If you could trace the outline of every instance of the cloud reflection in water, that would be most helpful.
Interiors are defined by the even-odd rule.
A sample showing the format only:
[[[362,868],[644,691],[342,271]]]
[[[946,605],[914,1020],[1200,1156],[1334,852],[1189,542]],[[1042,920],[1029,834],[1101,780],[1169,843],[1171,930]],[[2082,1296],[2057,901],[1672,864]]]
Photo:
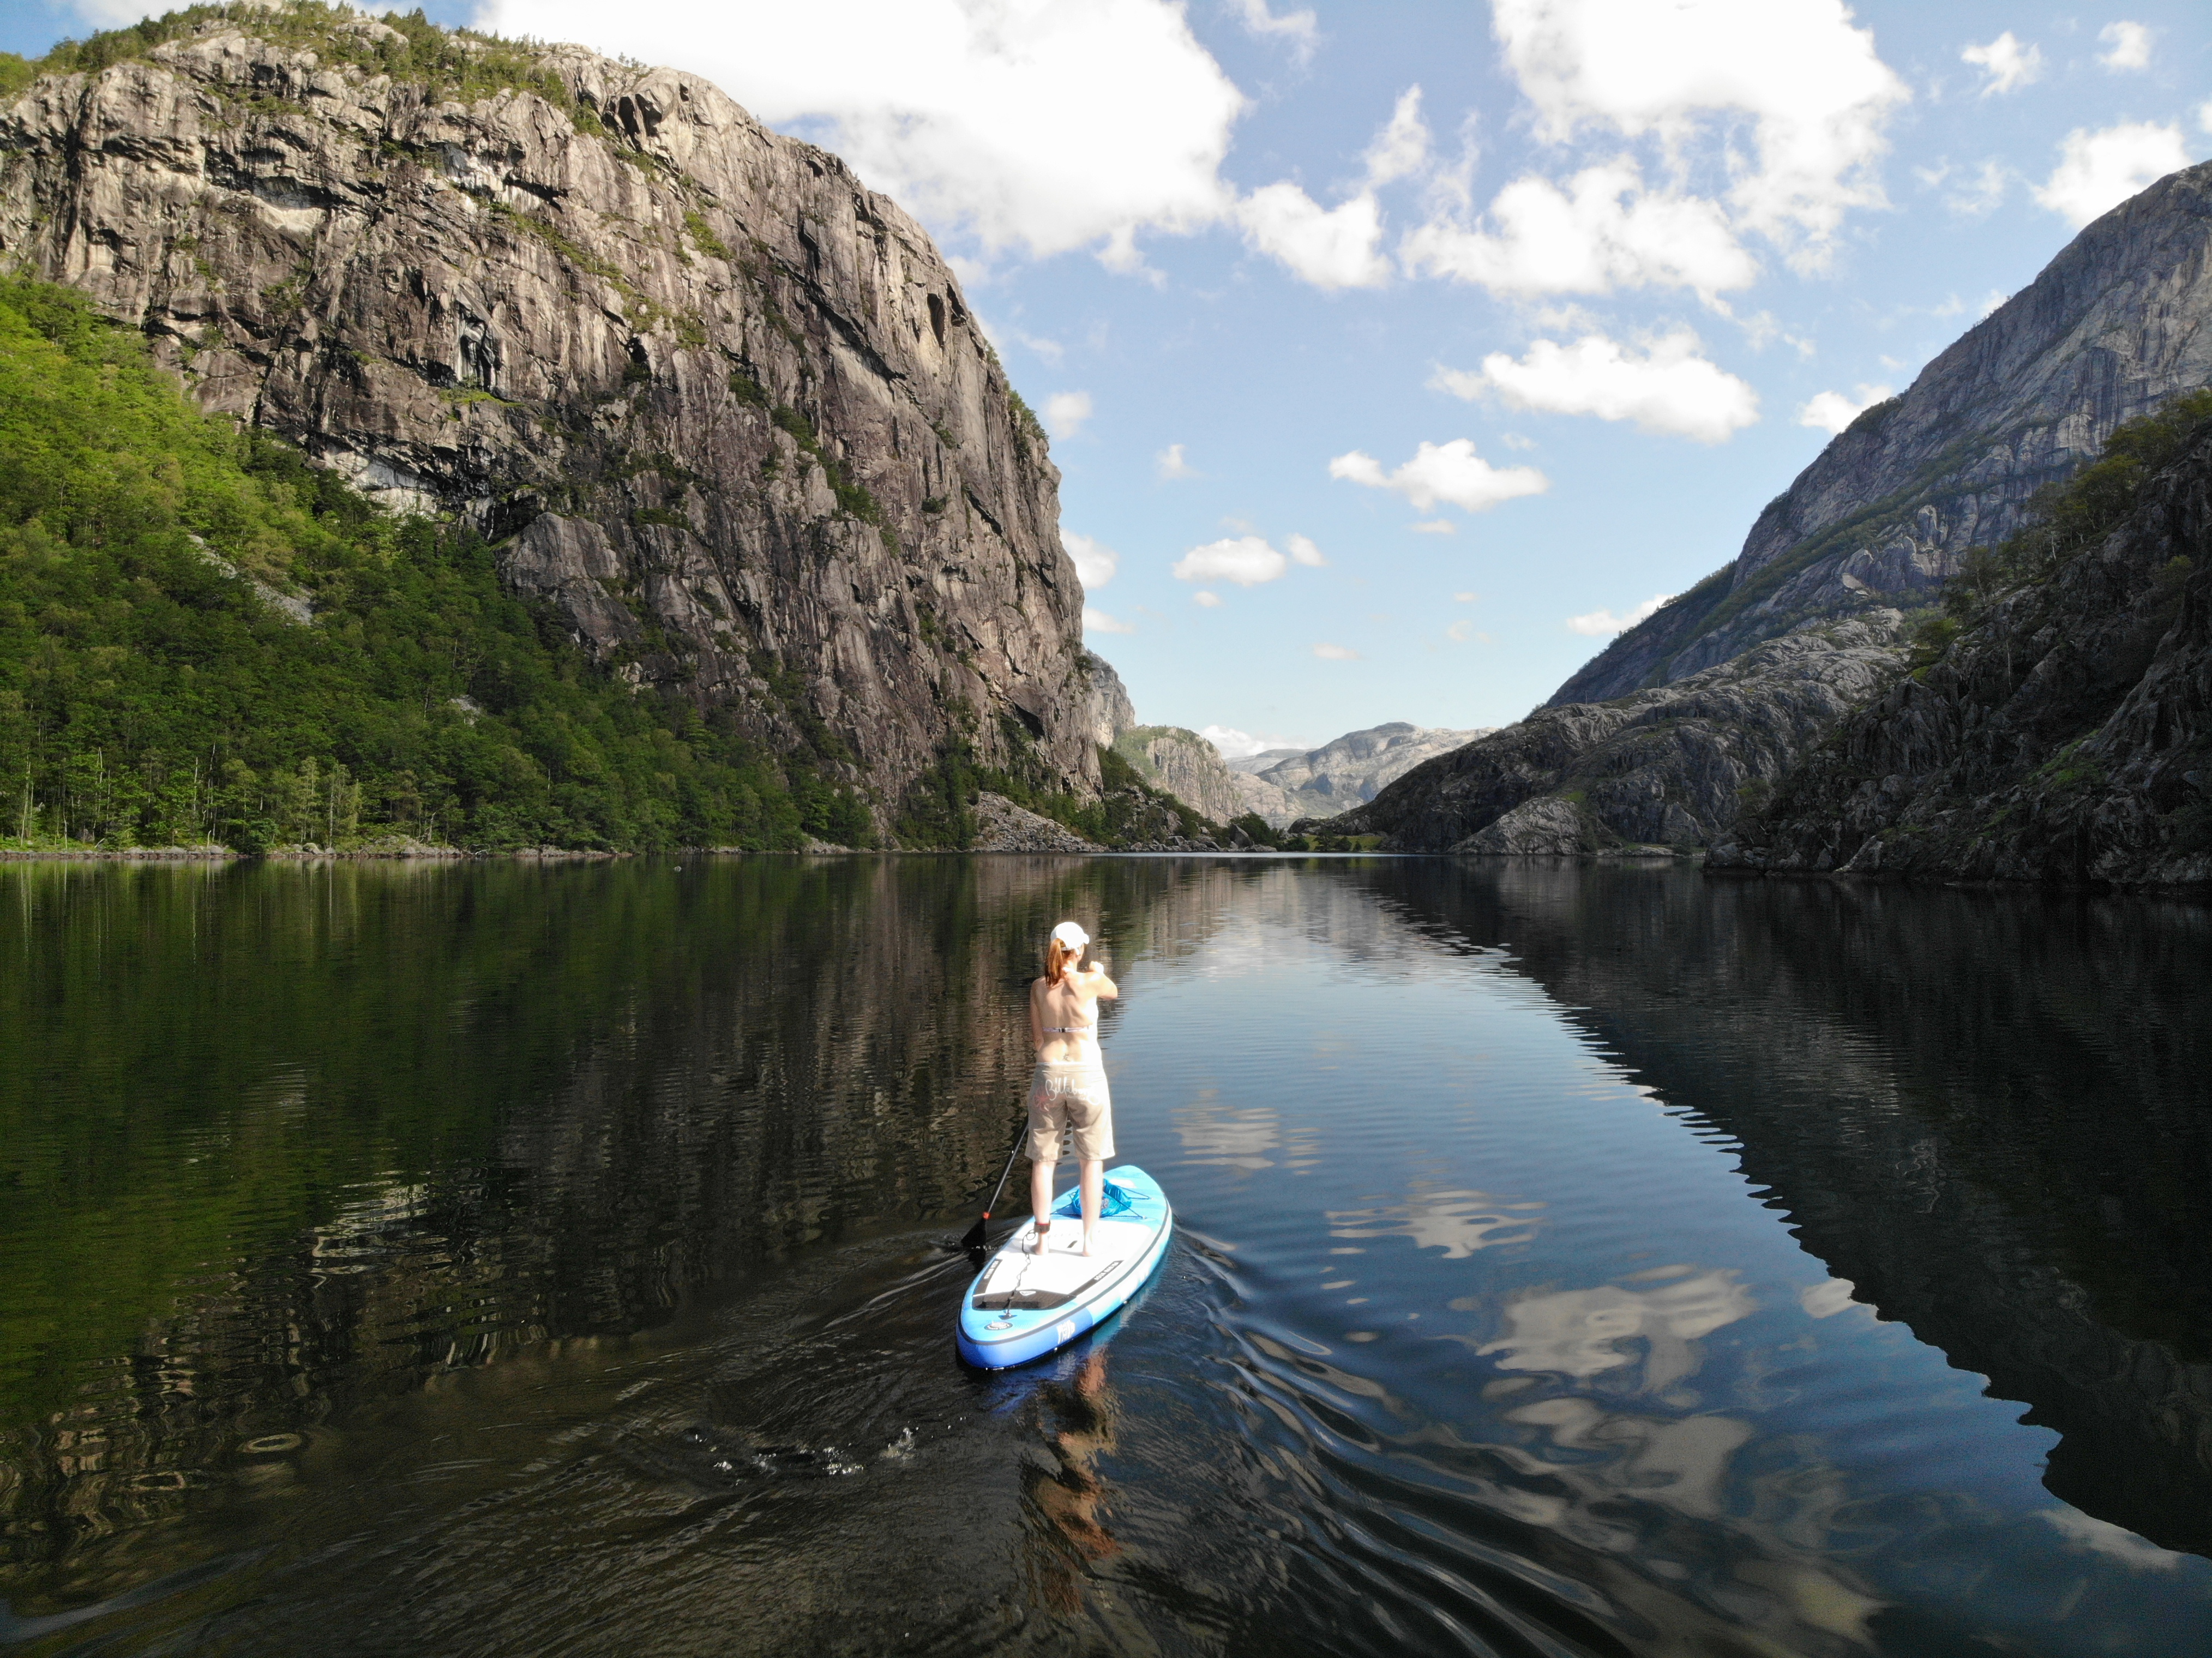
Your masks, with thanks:
[[[1442,1248],[1446,1260],[1466,1259],[1480,1250],[1501,1245],[1530,1242],[1535,1236],[1535,1212],[1546,1206],[1536,1202],[1507,1203],[1480,1191],[1461,1189],[1425,1191],[1416,1190],[1405,1205],[1328,1212],[1332,1236],[1350,1239],[1404,1236],[1413,1238],[1419,1248]]]

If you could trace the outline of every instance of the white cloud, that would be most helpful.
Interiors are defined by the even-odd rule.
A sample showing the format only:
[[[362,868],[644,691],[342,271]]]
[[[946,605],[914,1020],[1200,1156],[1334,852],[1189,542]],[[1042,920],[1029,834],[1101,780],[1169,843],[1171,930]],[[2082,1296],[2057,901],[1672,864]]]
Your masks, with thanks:
[[[1455,522],[1448,519],[1438,518],[1431,519],[1418,521],[1407,526],[1413,533],[1451,535],[1456,533],[1457,527]]]
[[[1067,440],[1076,437],[1094,412],[1093,398],[1086,391],[1053,393],[1046,398],[1042,419],[1048,432],[1054,440]]]
[[[1191,550],[1171,567],[1171,574],[1180,580],[1195,582],[1229,581],[1247,587],[1279,579],[1289,568],[1287,558],[1259,536],[1221,539]]]
[[[1278,15],[1272,14],[1266,0],[1231,0],[1231,6],[1245,30],[1258,39],[1281,35],[1291,46],[1296,59],[1302,64],[1310,60],[1316,48],[1318,37],[1316,14],[1310,9]]]
[[[2092,131],[2077,128],[2062,142],[2060,162],[2047,181],[2033,192],[2043,206],[2070,221],[2078,228],[2167,174],[2189,164],[2179,125],[2136,122]]]
[[[2039,48],[2033,44],[2022,45],[2009,29],[1985,45],[1968,45],[1960,54],[1962,62],[1982,68],[1986,77],[1980,94],[1983,97],[2009,93],[2041,78],[2043,62]]]
[[[1421,441],[1413,458],[1387,475],[1376,459],[1356,450],[1332,459],[1328,466],[1330,477],[1402,495],[1418,511],[1431,512],[1440,500],[1472,512],[1484,510],[1515,497],[1542,493],[1549,489],[1549,479],[1534,467],[1495,468],[1477,455],[1471,440],[1457,439],[1441,445]]]
[[[1286,537],[1286,548],[1291,562],[1299,565],[1312,568],[1325,568],[1328,562],[1313,541],[1301,534],[1292,534]]]
[[[2209,100],[2198,107],[2197,113],[2198,124],[2201,129],[2209,134],[2212,134],[2212,100]]]
[[[1060,532],[1062,544],[1074,564],[1079,580],[1087,593],[1110,582],[1118,570],[1119,553],[1095,538],[1064,529]]]
[[[1103,243],[1103,257],[1125,269],[1136,264],[1139,231],[1189,232],[1220,219],[1233,200],[1218,170],[1247,100],[1192,33],[1182,5],[1170,0],[723,0],[713,6],[653,0],[610,6],[595,0],[481,0],[475,22],[501,33],[577,42],[654,63],[678,64],[710,78],[762,120],[781,126],[799,123],[937,230],[969,235],[988,254],[1020,248],[1036,257]]]
[[[1313,645],[1312,654],[1316,657],[1326,660],[1346,661],[1360,659],[1358,653],[1348,647],[1334,643],[1323,642]]]
[[[1480,597],[1479,593],[1472,591],[1455,592],[1452,597],[1455,602],[1465,604],[1478,602]]]
[[[1236,211],[1249,243],[1279,259],[1301,278],[1325,289],[1376,286],[1388,280],[1393,267],[1377,249],[1382,232],[1379,206],[1372,193],[1364,191],[1333,209],[1324,210],[1297,185],[1285,181],[1262,187],[1240,203]]]
[[[1710,302],[1721,292],[1747,287],[1758,277],[1757,264],[1739,243],[1721,206],[1696,197],[1646,192],[1637,165],[1622,160],[1586,168],[1560,185],[1533,175],[1516,179],[1501,190],[1488,209],[1489,229],[1470,228],[1448,217],[1437,217],[1407,235],[1398,252],[1408,270],[1454,278],[1504,294],[1596,293],[1649,286],[1688,288]]]
[[[1310,750],[1313,745],[1304,738],[1282,735],[1259,735],[1218,725],[1208,725],[1200,729],[1199,734],[1215,746],[1225,759],[1242,758],[1274,749],[1290,749]]]
[[[1280,260],[1301,278],[1327,290],[1382,285],[1393,273],[1393,265],[1380,250],[1384,230],[1376,189],[1419,169],[1426,160],[1430,136],[1420,115],[1420,88],[1416,85],[1400,96],[1391,118],[1364,153],[1367,179],[1359,191],[1333,208],[1324,208],[1296,183],[1283,180],[1261,188],[1239,202],[1235,213],[1250,246]]]
[[[1966,217],[1984,217],[2002,203],[2014,176],[2010,169],[1996,159],[1985,160],[1977,173],[1962,187],[1948,194],[1945,205],[1953,212]]]
[[[1200,590],[1193,595],[1194,603],[1204,608],[1218,608],[1224,602],[1217,593],[1207,590]]]
[[[1902,81],[1877,57],[1872,31],[1856,27],[1844,0],[1495,0],[1492,26],[1523,91],[1538,109],[1540,137],[1564,143],[1585,125],[1657,141],[1671,159],[1684,155],[1706,116],[1716,117],[1734,182],[1728,197],[1741,222],[1793,252],[1793,262],[1809,270],[1825,264],[1844,212],[1884,202],[1875,166],[1886,146],[1882,130],[1892,111],[1910,96]],[[1725,135],[1731,117],[1753,118],[1758,164],[1734,152]]]
[[[1366,181],[1370,187],[1378,187],[1418,171],[1427,159],[1431,136],[1420,113],[1422,90],[1417,84],[1400,96],[1390,119],[1371,142],[1363,158],[1366,164]]]
[[[2122,20],[2106,26],[2100,32],[2099,38],[2108,49],[2099,55],[2099,61],[2109,70],[2116,72],[2146,69],[2149,64],[2152,31],[2142,23]]]
[[[1473,622],[1468,619],[1461,619],[1451,623],[1446,629],[1446,636],[1454,642],[1460,643],[1468,642],[1474,636],[1474,629]]]
[[[1640,355],[1598,333],[1587,334],[1571,345],[1538,339],[1518,361],[1502,352],[1486,356],[1480,374],[1440,369],[1429,384],[1467,399],[1493,392],[1515,407],[1554,413],[1595,416],[1607,421],[1630,420],[1644,431],[1686,437],[1705,443],[1720,443],[1758,419],[1759,398],[1749,384],[1701,356],[1702,344],[1691,331],[1679,330],[1652,343]]]
[[[1158,474],[1161,478],[1170,480],[1194,478],[1201,475],[1187,463],[1184,444],[1177,443],[1170,446],[1157,455],[1155,459]]]
[[[1082,613],[1082,625],[1085,632],[1118,635],[1133,634],[1135,630],[1133,626],[1098,610],[1085,606]]]
[[[1574,633],[1588,636],[1607,636],[1626,630],[1649,617],[1675,595],[1657,594],[1636,607],[1626,616],[1616,616],[1608,610],[1602,609],[1568,618],[1565,625]]]
[[[1860,384],[1856,399],[1834,391],[1824,391],[1813,396],[1798,411],[1796,424],[1840,434],[1866,409],[1894,395],[1892,387],[1880,385]]]

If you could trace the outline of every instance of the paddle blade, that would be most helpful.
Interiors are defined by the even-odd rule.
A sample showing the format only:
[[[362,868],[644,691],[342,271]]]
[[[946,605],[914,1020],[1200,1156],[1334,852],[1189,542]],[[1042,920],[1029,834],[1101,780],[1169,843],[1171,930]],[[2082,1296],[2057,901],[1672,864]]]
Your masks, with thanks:
[[[985,1229],[988,1216],[986,1212],[959,1241],[962,1250],[972,1253],[981,1249],[985,1242]]]

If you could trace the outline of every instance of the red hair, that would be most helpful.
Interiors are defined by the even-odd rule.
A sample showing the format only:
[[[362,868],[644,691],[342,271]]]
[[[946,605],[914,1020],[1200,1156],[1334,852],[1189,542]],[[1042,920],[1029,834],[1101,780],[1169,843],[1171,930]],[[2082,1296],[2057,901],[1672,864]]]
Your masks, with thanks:
[[[1048,984],[1057,987],[1063,981],[1070,963],[1079,963],[1083,952],[1079,948],[1070,946],[1055,938],[1048,942],[1046,963],[1046,978]]]

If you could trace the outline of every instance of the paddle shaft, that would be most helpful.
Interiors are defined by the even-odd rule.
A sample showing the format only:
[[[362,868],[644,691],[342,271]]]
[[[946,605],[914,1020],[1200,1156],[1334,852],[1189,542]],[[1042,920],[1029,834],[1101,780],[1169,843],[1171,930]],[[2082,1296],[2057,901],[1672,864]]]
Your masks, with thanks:
[[[1022,1144],[1022,1135],[1017,1136],[990,1201],[984,1210],[981,1218],[962,1241],[964,1248],[981,1248],[985,1240],[985,1226],[998,1202]],[[1024,1133],[1028,1126],[1025,1121],[1023,1127]]]

